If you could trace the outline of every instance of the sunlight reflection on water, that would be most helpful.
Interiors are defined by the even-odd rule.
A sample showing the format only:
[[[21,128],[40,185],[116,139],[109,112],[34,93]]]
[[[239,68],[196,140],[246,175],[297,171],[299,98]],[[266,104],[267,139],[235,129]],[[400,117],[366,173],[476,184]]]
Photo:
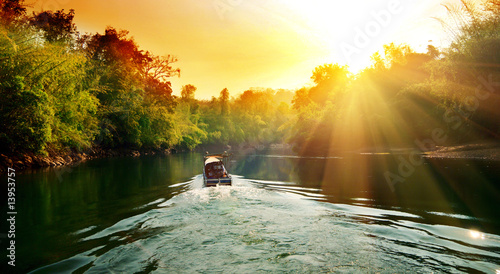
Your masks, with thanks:
[[[475,239],[479,239],[484,240],[485,238],[484,234],[478,231],[472,230],[470,232],[470,236]]]

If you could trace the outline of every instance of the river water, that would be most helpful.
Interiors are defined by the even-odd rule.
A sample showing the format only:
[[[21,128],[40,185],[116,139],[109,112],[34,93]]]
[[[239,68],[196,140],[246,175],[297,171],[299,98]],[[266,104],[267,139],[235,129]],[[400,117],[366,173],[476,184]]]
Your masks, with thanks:
[[[273,152],[236,155],[229,168],[234,178],[233,187],[202,188],[202,155],[197,153],[93,160],[76,166],[21,173],[17,174],[16,272],[53,273],[84,272],[91,273],[160,273],[227,272],[231,273],[266,272],[429,273],[500,272],[500,163],[482,160],[430,159],[417,162],[411,155],[357,154],[326,158],[288,156]]]

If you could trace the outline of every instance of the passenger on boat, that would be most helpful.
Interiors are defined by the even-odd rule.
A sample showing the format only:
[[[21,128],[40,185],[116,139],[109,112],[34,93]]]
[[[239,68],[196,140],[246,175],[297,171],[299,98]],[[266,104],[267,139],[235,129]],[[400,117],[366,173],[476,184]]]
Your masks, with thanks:
[[[210,166],[207,166],[206,169],[206,173],[208,178],[211,179],[215,179],[223,177],[227,177],[227,175],[224,169],[221,165],[214,165]]]

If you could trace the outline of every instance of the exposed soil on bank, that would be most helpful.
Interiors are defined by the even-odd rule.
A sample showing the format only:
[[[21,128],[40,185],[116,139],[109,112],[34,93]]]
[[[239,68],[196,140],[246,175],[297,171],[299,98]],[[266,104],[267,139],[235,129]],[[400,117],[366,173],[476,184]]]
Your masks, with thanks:
[[[143,149],[139,150],[129,149],[112,149],[93,148],[84,152],[70,151],[52,151],[45,155],[26,154],[12,155],[0,154],[0,173],[4,173],[7,172],[8,168],[12,168],[18,171],[29,169],[60,166],[77,164],[84,161],[92,159],[112,157],[137,157],[143,155],[156,155],[158,154],[167,155],[172,153],[172,151],[167,149],[163,150],[157,149]]]
[[[436,150],[425,152],[423,153],[425,157],[432,158],[445,158],[468,159],[495,160],[500,160],[500,143],[482,143],[480,144],[470,144],[453,146],[441,147],[436,147]]]
[[[481,143],[476,143],[445,146],[436,146],[423,152],[419,147],[388,147],[384,146],[374,147],[367,147],[349,151],[343,151],[339,148],[333,156],[341,156],[347,154],[375,155],[390,154],[402,154],[415,153],[420,154],[424,157],[427,158],[468,159],[500,161],[500,142],[485,142]],[[329,155],[320,155],[324,157]],[[318,155],[312,154],[313,157]]]

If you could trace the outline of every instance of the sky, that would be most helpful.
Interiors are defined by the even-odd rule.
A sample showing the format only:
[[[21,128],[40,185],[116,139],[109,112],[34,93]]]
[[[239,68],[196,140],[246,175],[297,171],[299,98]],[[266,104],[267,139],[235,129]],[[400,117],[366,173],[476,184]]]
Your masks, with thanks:
[[[197,87],[196,99],[208,99],[218,95],[222,89],[227,87],[232,97],[254,87],[294,90],[311,84],[310,77],[314,68],[327,63],[347,64],[354,73],[370,64],[370,56],[390,42],[408,44],[417,51],[424,52],[428,44],[444,48],[449,42],[449,38],[438,21],[433,17],[447,17],[443,3],[453,4],[459,0],[314,0],[302,1],[268,0],[143,0],[139,1],[125,0],[37,0],[33,6],[34,11],[48,10],[75,9],[74,22],[81,33],[103,33],[106,26],[128,30],[141,49],[149,51],[156,55],[175,55],[178,59],[176,66],[181,69],[181,76],[171,78],[173,92],[178,96],[183,85],[191,84]]]

